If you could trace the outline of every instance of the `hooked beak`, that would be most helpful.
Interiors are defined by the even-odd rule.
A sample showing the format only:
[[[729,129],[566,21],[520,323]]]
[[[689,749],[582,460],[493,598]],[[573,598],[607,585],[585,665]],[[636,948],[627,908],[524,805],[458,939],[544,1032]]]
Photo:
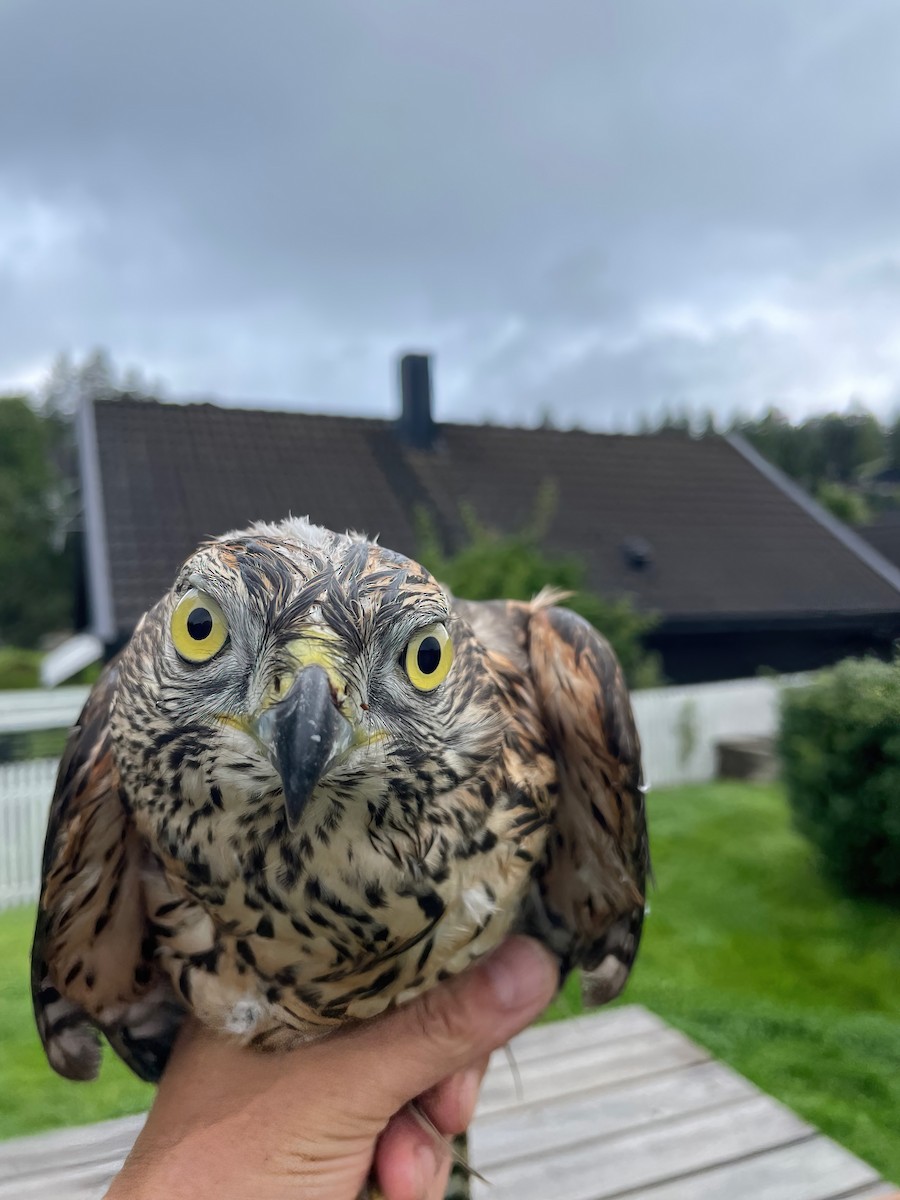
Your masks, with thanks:
[[[337,708],[328,674],[321,665],[307,665],[298,672],[285,698],[263,712],[256,721],[256,733],[267,750],[282,780],[287,818],[291,830],[295,828],[318,783],[332,762],[351,746],[353,738],[351,725]]]

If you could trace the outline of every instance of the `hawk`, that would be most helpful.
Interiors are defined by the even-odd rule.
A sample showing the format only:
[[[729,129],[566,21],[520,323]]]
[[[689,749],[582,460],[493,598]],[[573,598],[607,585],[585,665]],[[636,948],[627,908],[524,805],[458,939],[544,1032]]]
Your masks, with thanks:
[[[539,937],[559,957],[560,979],[580,967],[587,1001],[602,1004],[621,992],[639,946],[649,859],[638,737],[621,669],[607,641],[549,591],[528,603],[456,599],[419,564],[357,534],[338,534],[294,518],[227,534],[200,546],[96,683],[66,745],[49,817],[32,961],[35,1020],[51,1066],[71,1080],[94,1077],[100,1060],[99,1031],[141,1079],[158,1081],[184,1013],[261,1048],[289,1047],[403,1003],[488,952],[513,930]]]

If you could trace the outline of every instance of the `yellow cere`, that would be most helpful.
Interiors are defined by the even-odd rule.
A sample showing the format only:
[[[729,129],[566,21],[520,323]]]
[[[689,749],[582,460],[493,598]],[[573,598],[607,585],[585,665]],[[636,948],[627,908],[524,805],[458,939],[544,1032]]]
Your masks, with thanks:
[[[228,626],[222,611],[211,597],[195,589],[191,589],[180,600],[173,613],[170,626],[173,643],[178,654],[187,661],[194,663],[202,663],[210,660],[222,649],[228,639]]]
[[[342,674],[338,663],[340,640],[331,630],[316,628],[289,643],[287,648],[298,669],[315,665],[325,670],[339,703],[343,701],[347,693],[347,684]]]
[[[420,630],[410,641],[404,654],[404,667],[411,682],[418,690],[426,692],[433,690],[443,682],[450,670],[453,660],[453,645],[445,626],[437,623]]]

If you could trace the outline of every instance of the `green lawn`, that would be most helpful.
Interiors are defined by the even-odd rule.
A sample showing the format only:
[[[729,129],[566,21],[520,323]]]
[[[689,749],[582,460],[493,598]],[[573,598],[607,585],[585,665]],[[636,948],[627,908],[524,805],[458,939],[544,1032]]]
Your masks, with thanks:
[[[100,1076],[97,1082],[76,1084],[58,1077],[48,1066],[34,1026],[29,989],[29,958],[34,919],[33,909],[27,907],[0,914],[0,1091],[0,1139],[55,1126],[81,1124],[135,1112],[147,1106],[152,1096],[152,1089],[136,1079],[107,1047]]]
[[[839,897],[818,877],[805,842],[792,833],[780,791],[771,787],[716,784],[651,794],[650,819],[657,881],[640,959],[622,1002],[639,1002],[654,1010],[896,1181],[900,1181],[900,946],[900,912]],[[99,1083],[79,1086],[56,1078],[45,1064],[33,1028],[27,992],[27,957],[32,918],[29,910],[0,915],[0,1060],[4,1087],[0,1096],[0,1137],[65,1123],[79,1123],[133,1111],[146,1104],[151,1091],[131,1078],[108,1053]],[[554,1011],[559,1016],[576,1009],[571,986]]]
[[[900,911],[841,897],[818,874],[808,844],[791,830],[787,808],[779,788],[719,783],[651,794],[649,819],[656,880],[639,961],[621,1002],[638,1002],[652,1009],[895,1181],[900,1178]]]

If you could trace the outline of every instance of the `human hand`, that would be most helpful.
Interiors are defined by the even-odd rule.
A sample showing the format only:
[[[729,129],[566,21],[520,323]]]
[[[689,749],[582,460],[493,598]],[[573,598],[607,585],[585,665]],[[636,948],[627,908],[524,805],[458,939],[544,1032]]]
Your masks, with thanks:
[[[443,1135],[463,1132],[470,1122],[489,1055],[528,1025],[551,1000],[558,983],[558,965],[536,941],[514,936],[476,966],[382,1017],[288,1053],[268,1054],[227,1041],[189,1021],[179,1037],[146,1123],[124,1167],[107,1192],[106,1200],[213,1200],[356,1200],[374,1164],[386,1200],[441,1200],[449,1170],[449,1156],[406,1110],[414,1098]]]

